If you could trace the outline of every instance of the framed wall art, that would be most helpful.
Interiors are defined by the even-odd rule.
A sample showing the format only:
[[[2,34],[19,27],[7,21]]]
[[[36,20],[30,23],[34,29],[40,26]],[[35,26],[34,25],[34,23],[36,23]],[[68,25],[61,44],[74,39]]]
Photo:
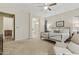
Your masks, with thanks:
[[[56,27],[64,27],[64,21],[56,21]]]

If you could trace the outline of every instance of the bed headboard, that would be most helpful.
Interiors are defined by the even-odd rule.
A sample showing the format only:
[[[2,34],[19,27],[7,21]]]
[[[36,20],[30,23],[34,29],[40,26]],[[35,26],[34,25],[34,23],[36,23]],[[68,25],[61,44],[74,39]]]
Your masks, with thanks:
[[[62,33],[69,33],[70,35],[70,28],[68,27],[53,27],[50,32]]]

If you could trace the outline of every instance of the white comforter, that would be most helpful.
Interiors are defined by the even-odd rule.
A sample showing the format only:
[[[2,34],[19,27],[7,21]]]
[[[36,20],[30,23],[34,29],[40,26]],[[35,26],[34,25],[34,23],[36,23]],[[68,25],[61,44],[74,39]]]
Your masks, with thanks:
[[[59,33],[49,32],[49,37],[52,38],[56,38],[54,39],[64,41],[69,38],[69,33]],[[62,34],[62,39],[61,37]]]

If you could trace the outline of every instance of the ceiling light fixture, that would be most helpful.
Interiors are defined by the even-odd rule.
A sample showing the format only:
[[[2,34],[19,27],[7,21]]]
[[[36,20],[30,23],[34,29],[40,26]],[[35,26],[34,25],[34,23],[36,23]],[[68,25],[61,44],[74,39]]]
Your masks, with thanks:
[[[47,10],[48,8],[48,6],[45,6],[44,9]]]

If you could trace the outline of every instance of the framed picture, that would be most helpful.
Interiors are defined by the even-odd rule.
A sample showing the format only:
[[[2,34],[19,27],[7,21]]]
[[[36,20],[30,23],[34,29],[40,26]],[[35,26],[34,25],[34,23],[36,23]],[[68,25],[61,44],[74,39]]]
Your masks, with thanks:
[[[56,27],[64,27],[64,21],[57,21],[56,23]]]

